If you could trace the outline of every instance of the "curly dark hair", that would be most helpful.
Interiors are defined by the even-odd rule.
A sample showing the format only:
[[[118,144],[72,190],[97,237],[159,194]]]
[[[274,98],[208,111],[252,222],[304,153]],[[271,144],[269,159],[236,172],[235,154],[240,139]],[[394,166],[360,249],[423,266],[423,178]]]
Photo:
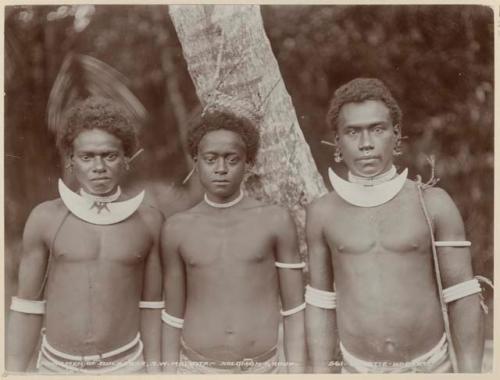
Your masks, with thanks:
[[[115,136],[122,141],[125,155],[130,157],[134,153],[137,148],[138,142],[137,130],[133,125],[125,110],[112,100],[101,96],[91,96],[83,100],[79,101],[68,110],[65,115],[65,126],[61,129],[57,136],[57,146],[62,155],[66,155],[71,153],[74,140],[83,130],[100,129],[109,133]]]
[[[246,158],[248,163],[253,164],[255,161],[260,141],[259,133],[255,125],[246,118],[238,116],[228,112],[218,111],[212,111],[203,115],[196,120],[188,132],[188,146],[190,154],[193,158],[197,157],[199,144],[204,135],[211,131],[224,130],[232,131],[240,135],[246,147]]]
[[[345,84],[340,87],[335,91],[328,110],[326,120],[332,130],[336,130],[339,112],[343,105],[347,103],[351,103],[362,102],[368,100],[379,100],[385,103],[389,110],[393,124],[398,125],[401,130],[402,126],[402,112],[389,90],[381,80],[373,78],[357,78]]]

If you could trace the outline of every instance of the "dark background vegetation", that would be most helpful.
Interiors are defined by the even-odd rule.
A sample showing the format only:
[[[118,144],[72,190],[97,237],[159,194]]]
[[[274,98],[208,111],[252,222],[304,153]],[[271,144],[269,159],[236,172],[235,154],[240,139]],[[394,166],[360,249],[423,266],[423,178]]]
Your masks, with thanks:
[[[390,87],[404,112],[403,131],[405,136],[404,155],[398,159],[398,167],[409,167],[411,177],[422,174],[424,179],[430,177],[425,155],[434,155],[437,161],[436,174],[441,179],[439,185],[449,192],[457,204],[465,221],[468,237],[473,243],[473,263],[475,272],[492,278],[493,274],[493,14],[490,8],[478,6],[261,6],[264,24],[286,84],[295,105],[299,121],[321,173],[333,162],[333,149],[320,143],[320,139],[331,139],[324,118],[330,97],[336,87],[358,76],[380,78]],[[189,118],[199,111],[199,105],[166,6],[74,6],[13,6],[5,8],[5,113],[4,117],[5,157],[5,214],[7,301],[15,285],[22,230],[30,210],[38,203],[57,196],[56,182],[61,173],[61,165],[54,146],[54,138],[47,131],[46,108],[51,87],[63,60],[69,52],[88,54],[114,67],[129,79],[129,87],[150,112],[151,122],[143,131],[142,144],[146,150],[134,165],[135,186],[147,187],[167,215],[182,206],[172,194],[182,191],[180,183],[190,168],[179,135]]]

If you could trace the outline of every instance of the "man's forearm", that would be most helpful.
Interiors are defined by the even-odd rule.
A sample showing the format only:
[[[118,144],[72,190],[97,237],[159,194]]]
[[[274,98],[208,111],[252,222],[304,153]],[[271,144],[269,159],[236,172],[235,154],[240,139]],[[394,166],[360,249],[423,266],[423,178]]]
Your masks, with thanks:
[[[163,371],[166,373],[175,374],[179,363],[180,343],[180,338],[182,333],[182,329],[175,328],[163,323],[162,330],[162,351]]]
[[[285,317],[283,325],[284,331],[284,348],[286,359],[288,373],[304,373],[305,371],[307,354],[306,351],[305,332],[304,319],[304,312],[301,312]]]
[[[307,346],[310,358],[311,369],[313,373],[329,373],[336,372],[336,367],[334,364],[337,354],[336,350],[338,341],[336,327],[336,319],[334,310],[327,310],[308,305],[306,311],[306,328]]]
[[[41,326],[42,328],[42,316],[38,315],[26,314],[20,313],[12,310],[9,314],[9,319],[6,334],[6,367],[7,371],[18,372],[22,372],[26,371],[39,337]]]
[[[156,373],[161,372],[160,364],[161,358],[161,311],[158,309],[143,309],[141,312],[141,335],[144,345],[144,360],[145,360],[148,373]]]
[[[449,305],[449,311],[451,330],[458,363],[459,371],[467,373],[477,373],[481,371],[484,346],[484,340],[483,317],[478,295],[473,295],[455,301]]]

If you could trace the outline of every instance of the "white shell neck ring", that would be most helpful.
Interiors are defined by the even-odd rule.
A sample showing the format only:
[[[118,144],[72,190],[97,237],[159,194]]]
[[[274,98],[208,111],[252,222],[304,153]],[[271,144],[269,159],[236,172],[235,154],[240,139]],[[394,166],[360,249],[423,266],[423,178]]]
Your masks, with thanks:
[[[239,193],[238,197],[231,201],[223,203],[218,203],[211,201],[208,197],[206,193],[204,195],[204,201],[210,206],[216,208],[228,208],[233,206],[239,203],[243,199],[244,195],[242,191],[240,189],[240,195]]]

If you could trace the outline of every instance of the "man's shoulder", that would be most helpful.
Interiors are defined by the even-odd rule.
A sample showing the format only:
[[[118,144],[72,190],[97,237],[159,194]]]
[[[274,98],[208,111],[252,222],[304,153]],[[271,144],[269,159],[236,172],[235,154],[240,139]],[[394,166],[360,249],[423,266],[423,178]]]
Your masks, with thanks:
[[[31,211],[29,219],[45,223],[49,223],[55,220],[57,215],[65,213],[68,211],[66,207],[60,198],[56,198],[56,199],[45,201],[35,206]]]
[[[315,213],[313,214],[319,213],[330,212],[331,209],[339,206],[342,202],[342,200],[336,192],[332,191],[327,193],[326,193],[317,198],[310,202],[307,208],[307,213]]]
[[[171,233],[174,231],[178,231],[182,229],[186,226],[192,225],[190,224],[195,221],[196,217],[197,205],[186,210],[180,211],[171,215],[167,217],[163,226],[163,230]]]
[[[38,239],[40,238],[44,240],[49,237],[56,225],[61,222],[62,218],[68,213],[68,210],[60,198],[45,201],[35,206],[32,210],[26,222],[24,230],[24,236],[33,239]]]
[[[148,203],[143,203],[138,207],[138,212],[148,225],[150,225],[153,227],[160,227],[164,220],[165,219],[163,213],[159,209],[152,205]]]
[[[285,207],[280,205],[268,203],[249,197],[247,197],[246,209],[252,211],[250,210],[255,210],[258,212],[253,215],[257,215],[259,220],[261,220],[265,223],[267,220],[270,223],[279,223],[280,221],[286,223],[290,220],[291,216],[290,211]]]
[[[287,224],[292,220],[291,212],[285,207],[280,205],[272,204],[266,204],[261,201],[260,209],[262,210],[261,215],[264,221],[270,220],[268,221],[272,223]]]
[[[452,199],[450,195],[443,189],[439,187],[429,187],[424,190],[423,193],[426,204],[433,214],[441,214],[446,215],[451,209],[455,209],[456,207],[455,203]]]

